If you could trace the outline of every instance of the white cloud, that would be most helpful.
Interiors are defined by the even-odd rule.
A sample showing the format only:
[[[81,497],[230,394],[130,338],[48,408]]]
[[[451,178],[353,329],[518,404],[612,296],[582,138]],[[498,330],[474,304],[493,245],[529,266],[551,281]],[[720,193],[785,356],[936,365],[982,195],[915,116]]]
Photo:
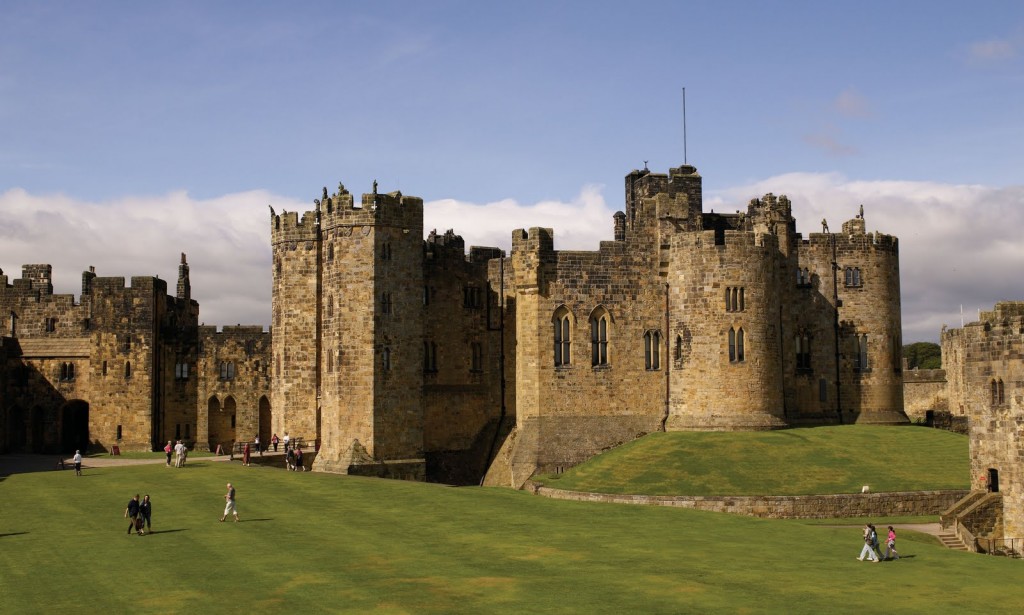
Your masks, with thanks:
[[[32,195],[17,189],[0,194],[4,221],[0,228],[0,265],[11,280],[20,276],[22,263],[52,263],[56,293],[80,294],[81,272],[93,264],[100,276],[160,275],[173,294],[180,252],[186,252],[190,266],[193,298],[200,302],[200,318],[208,324],[268,324],[270,311],[270,259],[268,202],[278,211],[306,211],[310,205],[259,191],[230,194],[216,199],[196,200],[181,192],[158,196],[130,197],[103,203],[82,202],[65,195]],[[1013,285],[1024,265],[1024,244],[1016,236],[1024,224],[1024,185],[1004,188],[905,181],[851,181],[840,175],[792,173],[705,195],[704,210],[731,211],[745,208],[750,198],[769,192],[790,196],[800,233],[820,231],[819,221],[826,217],[834,230],[864,207],[868,229],[898,236],[900,241],[904,341],[937,340],[942,325],[959,326],[961,303],[969,320],[998,300],[1024,299],[1024,289]],[[556,249],[596,250],[600,241],[612,239],[612,208],[606,203],[601,186],[586,186],[572,202],[546,201],[528,205],[509,200],[480,204],[444,199],[425,203],[424,231],[452,229],[470,245],[509,248],[513,228],[553,227]]]
[[[1020,242],[1018,229],[1024,224],[1024,186],[997,188],[983,186],[900,181],[850,181],[837,174],[806,174],[794,173],[766,179],[755,184],[723,191],[718,197],[726,202],[745,203],[750,197],[769,192],[790,196],[800,233],[818,232],[817,222],[826,217],[832,229],[838,229],[843,221],[853,218],[863,203],[868,230],[898,236],[900,244],[901,294],[904,341],[937,341],[941,326],[960,327],[960,304],[964,305],[966,322],[976,318],[978,309],[990,309],[997,300],[1024,299],[1024,288],[1013,284],[1019,271],[1024,270],[1024,243]]]

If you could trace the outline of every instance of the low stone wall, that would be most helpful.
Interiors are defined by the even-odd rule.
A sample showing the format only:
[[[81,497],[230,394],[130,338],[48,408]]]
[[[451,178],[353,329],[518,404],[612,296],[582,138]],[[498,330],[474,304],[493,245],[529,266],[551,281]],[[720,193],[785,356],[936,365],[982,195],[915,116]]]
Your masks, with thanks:
[[[664,506],[670,506],[767,518],[824,518],[938,515],[967,494],[969,490],[960,490],[795,496],[660,496],[605,494],[559,490],[541,486],[533,486],[534,494],[557,499]]]

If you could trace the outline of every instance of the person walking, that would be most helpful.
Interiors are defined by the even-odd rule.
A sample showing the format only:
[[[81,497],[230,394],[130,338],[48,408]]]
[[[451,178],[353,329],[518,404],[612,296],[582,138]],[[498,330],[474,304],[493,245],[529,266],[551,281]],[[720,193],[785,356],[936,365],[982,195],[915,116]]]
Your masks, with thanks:
[[[141,534],[140,530],[136,529],[136,524],[140,509],[139,495],[137,493],[129,502],[123,517],[130,519],[130,524],[126,533],[130,535],[134,529],[137,533]]]
[[[865,524],[863,531],[863,542],[864,544],[860,555],[857,559],[863,562],[865,558],[876,563],[879,562],[879,556],[875,551],[873,545],[876,540],[877,542],[877,537],[871,524]]]
[[[259,436],[257,434],[254,438],[254,445],[257,453],[262,457],[262,449]]]
[[[899,559],[900,557],[895,547],[896,535],[893,526],[888,526],[887,545],[885,559]]]
[[[295,451],[287,446],[285,446],[286,468],[287,470],[291,471],[295,469]]]
[[[139,506],[139,514],[142,521],[140,525],[144,526],[146,530],[140,530],[139,534],[141,535],[146,532],[151,533],[151,525],[152,503],[149,495],[148,494],[144,496],[142,501]]]
[[[236,498],[236,491],[230,482],[227,485],[227,491],[224,497],[226,503],[223,516],[220,518],[220,522],[223,522],[229,514],[233,515],[235,523],[239,521],[235,500]]]
[[[183,463],[183,445],[181,440],[177,440],[176,444],[174,445],[175,459],[175,467],[182,467]]]
[[[274,433],[271,439],[271,443],[273,447],[275,453],[278,452],[278,447],[279,439],[276,433]]]
[[[302,451],[301,446],[295,446],[295,467],[296,471],[304,471],[303,459],[303,455]]]
[[[81,456],[80,450],[76,450],[73,460],[75,469],[76,476],[81,476],[82,454]]]
[[[166,466],[169,467],[171,466],[171,458],[173,450],[172,443],[171,441],[167,441],[167,443],[164,448],[164,451],[166,455]]]
[[[250,446],[248,442],[246,442],[243,447],[243,466],[250,466],[250,459],[251,453]]]

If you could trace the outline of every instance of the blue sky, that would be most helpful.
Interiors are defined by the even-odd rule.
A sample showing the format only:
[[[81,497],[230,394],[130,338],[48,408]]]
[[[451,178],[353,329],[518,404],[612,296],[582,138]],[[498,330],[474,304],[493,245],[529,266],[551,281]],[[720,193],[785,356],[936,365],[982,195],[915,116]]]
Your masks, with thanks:
[[[790,194],[801,233],[817,231],[821,216],[840,224],[864,204],[869,229],[900,236],[905,340],[937,339],[940,325],[959,326],[959,304],[969,315],[999,299],[1024,299],[1022,289],[1005,284],[1024,264],[1024,249],[1012,231],[1024,224],[1024,4],[1017,2],[787,2],[608,3],[602,2],[172,2],[7,2],[0,7],[0,264],[13,279],[25,262],[53,262],[59,292],[76,293],[81,270],[94,263],[100,275],[175,275],[178,252],[189,252],[195,293],[206,321],[221,324],[269,321],[269,255],[266,208],[309,208],[322,187],[342,181],[355,193],[366,192],[375,178],[383,191],[399,189],[428,201],[428,227],[454,228],[472,244],[507,246],[513,227],[554,226],[557,247],[592,249],[611,235],[611,213],[622,207],[622,178],[633,167],[662,171],[683,161],[682,88],[687,88],[687,158],[704,176],[706,208],[737,209],[765,191]]]

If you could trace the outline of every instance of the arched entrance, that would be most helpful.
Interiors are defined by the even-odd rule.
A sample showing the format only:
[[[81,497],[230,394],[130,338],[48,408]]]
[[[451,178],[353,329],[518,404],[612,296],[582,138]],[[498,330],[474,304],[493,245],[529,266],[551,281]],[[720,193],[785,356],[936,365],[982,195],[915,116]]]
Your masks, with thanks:
[[[226,453],[235,442],[236,403],[233,397],[227,396],[222,405],[216,397],[211,397],[208,403],[209,442],[211,449],[216,450],[217,445],[223,446]]]
[[[262,396],[259,401],[259,434],[261,446],[265,449],[269,445],[272,434],[272,415],[270,403],[266,396]]]
[[[84,453],[90,445],[89,428],[89,404],[82,400],[73,400],[66,403],[61,409],[61,433],[60,448],[62,453],[72,453],[77,449]]]
[[[46,448],[44,422],[44,411],[42,407],[38,406],[34,406],[30,411],[28,428],[29,436],[25,450],[32,453],[41,453],[48,452]]]

